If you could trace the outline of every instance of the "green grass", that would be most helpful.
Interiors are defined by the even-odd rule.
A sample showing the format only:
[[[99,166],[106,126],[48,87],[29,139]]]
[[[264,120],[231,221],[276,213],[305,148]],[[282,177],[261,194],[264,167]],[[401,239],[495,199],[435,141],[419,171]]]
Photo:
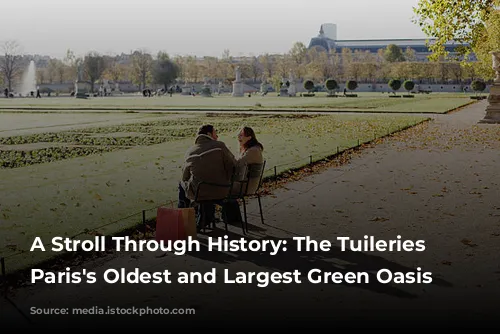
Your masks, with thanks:
[[[179,117],[170,115],[144,119],[139,123],[108,125],[103,128],[92,127],[59,132],[60,137],[41,136],[29,137],[32,143],[38,139],[50,142],[54,140],[65,146],[65,140],[74,140],[74,135],[79,134],[84,137],[100,136],[108,139],[120,132],[133,132],[138,136],[153,136],[176,129],[183,135],[159,144],[131,141],[142,145],[103,153],[52,161],[48,163],[37,163],[24,167],[0,169],[0,191],[2,195],[0,210],[0,257],[25,252],[6,259],[7,270],[11,271],[28,267],[54,255],[51,251],[27,253],[36,235],[48,244],[54,236],[70,237],[88,229],[107,234],[116,232],[140,222],[143,210],[148,209],[147,218],[156,216],[155,207],[176,200],[178,182],[185,152],[193,142],[193,130],[202,123],[213,123],[220,131],[220,140],[225,141],[234,153],[237,149],[236,132],[241,125],[253,126],[265,147],[264,155],[267,160],[266,175],[273,175],[275,165],[278,172],[308,164],[311,155],[315,161],[341,150],[393,132],[403,127],[422,121],[426,118],[408,115],[360,115],[331,115],[300,117],[289,115],[264,115],[247,117],[223,115],[210,117],[204,116]],[[50,114],[39,114],[40,123],[48,125],[42,118]],[[105,147],[113,147],[113,142],[106,142]],[[89,238],[88,233],[77,238]],[[11,120],[16,123],[14,115]]]
[[[35,110],[40,111],[47,110],[58,111],[81,110],[112,111],[116,112],[144,110],[191,110],[195,109],[208,110],[271,110],[282,109],[286,110],[309,109],[341,111],[403,112],[436,113],[443,113],[471,102],[467,95],[438,93],[429,95],[417,95],[413,98],[389,98],[387,94],[375,93],[359,93],[357,98],[347,98],[343,97],[329,98],[323,93],[319,93],[314,97],[303,97],[285,98],[274,95],[234,98],[228,95],[216,96],[210,98],[175,95],[171,97],[166,96],[146,98],[139,96],[132,96],[97,98],[92,98],[84,100],[68,97],[34,99],[28,98],[0,99],[0,111],[27,110]]]

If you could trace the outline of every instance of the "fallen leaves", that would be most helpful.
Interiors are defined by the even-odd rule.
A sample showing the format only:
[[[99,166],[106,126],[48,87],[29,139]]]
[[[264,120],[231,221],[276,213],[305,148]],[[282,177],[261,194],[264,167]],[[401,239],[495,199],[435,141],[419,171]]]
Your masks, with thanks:
[[[472,243],[472,241],[468,239],[463,239],[461,240],[462,244],[463,244],[470,247],[476,247],[479,245]]]
[[[375,217],[373,218],[368,221],[373,221],[382,222],[390,220],[388,218],[380,217]]]
[[[436,149],[443,151],[448,151],[454,149],[458,149],[475,148],[473,147],[492,149],[500,147],[500,128],[496,127],[475,126],[462,128],[434,126],[432,123],[426,122],[406,130],[400,135],[394,136],[405,145],[402,149],[411,150]]]

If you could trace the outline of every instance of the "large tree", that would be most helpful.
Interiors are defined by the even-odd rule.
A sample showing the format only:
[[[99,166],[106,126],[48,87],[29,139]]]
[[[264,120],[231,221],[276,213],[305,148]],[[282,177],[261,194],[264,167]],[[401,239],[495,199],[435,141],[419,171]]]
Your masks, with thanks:
[[[167,52],[160,51],[157,56],[157,58],[153,65],[152,72],[153,80],[155,84],[163,85],[166,92],[168,90],[168,86],[173,83],[179,74],[180,70],[176,63],[171,60]]]
[[[4,43],[2,47],[3,54],[0,58],[0,74],[2,74],[7,82],[8,90],[12,92],[12,87],[16,79],[21,73],[23,69],[22,66],[22,62],[21,47],[15,40],[11,40]]]
[[[145,89],[148,83],[151,79],[151,73],[153,61],[153,56],[145,50],[135,50],[132,55],[132,72],[131,74],[133,82],[139,85],[141,89]]]
[[[84,57],[83,64],[85,73],[90,82],[91,88],[91,92],[94,92],[94,85],[97,80],[101,79],[102,74],[106,69],[106,62],[103,56],[96,52],[90,52]]]
[[[450,54],[445,50],[445,44],[451,41],[469,45],[456,49],[466,59],[471,52],[481,52],[485,46],[484,39],[495,39],[495,32],[493,27],[498,19],[498,5],[500,5],[500,0],[419,0],[418,4],[414,9],[415,17],[414,22],[420,25],[423,31],[430,37],[437,40],[429,46],[433,54],[430,59],[436,60],[442,57],[446,57]]]
[[[495,10],[490,16],[486,23],[486,27],[487,33],[481,36],[476,45],[475,50],[476,55],[479,61],[476,65],[476,70],[483,78],[488,79],[493,79],[495,76],[494,70],[492,68],[492,58],[490,53],[488,52],[500,50],[500,10]]]
[[[389,44],[385,50],[384,53],[384,59],[388,62],[392,62],[390,63],[396,62],[400,62],[405,61],[405,57],[404,56],[403,51],[401,48],[394,44]]]

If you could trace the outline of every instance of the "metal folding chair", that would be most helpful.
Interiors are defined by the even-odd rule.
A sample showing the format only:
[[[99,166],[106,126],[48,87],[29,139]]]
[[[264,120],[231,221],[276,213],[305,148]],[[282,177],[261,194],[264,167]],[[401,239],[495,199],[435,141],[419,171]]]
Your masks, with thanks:
[[[200,215],[203,232],[204,232],[207,225],[207,217],[206,213],[204,209],[207,205],[218,205],[223,207],[223,220],[225,225],[225,231],[228,232],[228,222],[227,211],[224,207],[228,202],[229,200],[234,199],[240,198],[240,194],[236,195],[231,193],[234,183],[236,168],[233,168],[232,176],[230,182],[226,184],[221,184],[202,181],[197,185],[195,194],[195,198],[191,204],[199,206],[199,210],[198,214]],[[227,194],[223,198],[210,200],[199,200],[199,196],[200,190],[202,186],[216,187],[223,188],[227,189]],[[246,234],[245,229],[244,222],[242,222],[242,230],[244,234]],[[212,222],[212,228],[215,228],[215,218]]]
[[[245,229],[248,233],[248,222],[246,204],[245,198],[249,196],[256,195],[258,200],[260,215],[262,224],[264,224],[264,219],[262,209],[261,199],[259,191],[261,187],[264,172],[266,163],[266,160],[261,164],[248,164],[247,169],[245,180],[243,181],[245,185],[244,187],[245,191],[241,192],[239,198],[243,201],[244,215],[244,221]],[[258,185],[254,193],[248,193],[249,180],[254,178],[259,178]]]

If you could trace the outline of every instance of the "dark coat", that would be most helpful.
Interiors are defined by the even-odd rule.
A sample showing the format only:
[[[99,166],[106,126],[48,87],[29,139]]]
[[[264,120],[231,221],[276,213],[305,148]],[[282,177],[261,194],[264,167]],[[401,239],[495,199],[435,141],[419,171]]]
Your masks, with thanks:
[[[236,165],[236,160],[234,156],[223,142],[215,140],[207,135],[198,135],[195,140],[195,145],[190,148],[186,153],[185,158],[185,162],[182,173],[182,184],[188,198],[194,200],[196,195],[197,187],[201,181],[220,184],[229,184]],[[212,200],[221,199],[226,197],[230,189],[206,185],[202,185],[199,191],[198,200]]]

